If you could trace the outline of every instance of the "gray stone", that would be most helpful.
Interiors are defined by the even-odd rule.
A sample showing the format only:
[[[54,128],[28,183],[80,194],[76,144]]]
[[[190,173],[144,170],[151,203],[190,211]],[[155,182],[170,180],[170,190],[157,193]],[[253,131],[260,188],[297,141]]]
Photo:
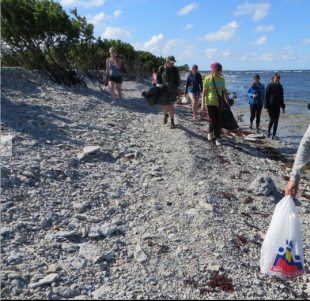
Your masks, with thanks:
[[[62,287],[55,287],[53,290],[54,293],[64,298],[69,298],[73,297],[71,289],[72,288],[64,287],[60,286]]]
[[[106,237],[111,235],[117,230],[117,226],[114,224],[105,223],[102,223],[93,225],[92,226],[89,233],[88,234],[89,237],[93,237],[106,236]]]
[[[137,245],[134,255],[135,259],[140,263],[142,263],[148,260],[146,259],[148,258],[144,251],[142,249],[140,245]]]
[[[204,202],[205,201],[199,201],[199,205],[203,208],[207,210],[212,212],[214,209],[212,205]]]
[[[6,262],[8,263],[6,264],[9,264],[22,257],[23,255],[23,254],[17,251],[13,251],[9,257],[8,258]]]
[[[80,244],[80,246],[79,255],[85,258],[86,259],[91,260],[95,263],[96,262],[100,259],[106,259],[108,262],[111,258],[112,254],[112,252],[107,252],[101,249],[97,246],[88,242]]]
[[[98,146],[87,146],[83,148],[83,152],[85,155],[92,154],[99,152],[100,152],[100,147]]]
[[[48,284],[50,284],[54,282],[58,279],[59,275],[56,273],[52,273],[54,274],[50,274],[46,276],[38,282],[34,283],[31,283],[27,286],[30,288],[34,289],[41,286]]]
[[[10,233],[11,231],[12,233],[13,228],[11,227],[2,227],[1,230],[1,235],[6,235]]]
[[[77,257],[70,257],[66,259],[62,261],[61,261],[65,267],[69,267],[69,269],[74,270],[80,270],[86,268],[87,264],[87,260]]]
[[[77,234],[77,231],[76,230],[72,231],[60,231],[52,237],[55,238],[64,238],[72,236]]]
[[[85,158],[85,154],[84,153],[80,153],[77,155],[77,159],[80,160],[84,159]]]
[[[249,190],[253,191],[256,195],[261,195],[268,196],[271,194],[276,195],[277,191],[276,187],[272,179],[268,176],[260,175],[253,181],[249,188]]]
[[[92,291],[92,296],[97,300],[110,291],[110,287],[106,284],[105,284],[98,289],[93,292]]]

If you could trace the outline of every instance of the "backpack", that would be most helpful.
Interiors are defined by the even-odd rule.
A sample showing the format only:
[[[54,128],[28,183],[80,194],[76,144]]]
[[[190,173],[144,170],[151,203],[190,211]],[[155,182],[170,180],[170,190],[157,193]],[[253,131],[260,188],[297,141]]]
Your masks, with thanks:
[[[172,67],[173,71],[173,80],[176,88],[179,84],[178,80],[179,74],[178,69],[176,67]],[[167,67],[165,64],[164,66],[160,67],[160,71],[161,71],[163,67],[164,71],[163,70],[162,74],[165,74],[167,82],[171,82],[172,80],[172,78],[167,78]],[[165,82],[164,84],[166,84]]]

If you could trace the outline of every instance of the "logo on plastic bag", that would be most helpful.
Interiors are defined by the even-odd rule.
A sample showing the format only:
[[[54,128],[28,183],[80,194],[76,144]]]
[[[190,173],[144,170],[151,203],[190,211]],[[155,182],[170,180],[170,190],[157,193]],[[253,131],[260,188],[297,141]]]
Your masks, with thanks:
[[[292,255],[292,249],[294,246],[292,241],[290,241],[286,240],[286,251],[284,248],[280,247],[278,251],[274,256],[273,264],[271,266],[269,270],[273,272],[278,272],[282,274],[285,278],[293,278],[301,275],[305,273],[301,259],[299,255]]]

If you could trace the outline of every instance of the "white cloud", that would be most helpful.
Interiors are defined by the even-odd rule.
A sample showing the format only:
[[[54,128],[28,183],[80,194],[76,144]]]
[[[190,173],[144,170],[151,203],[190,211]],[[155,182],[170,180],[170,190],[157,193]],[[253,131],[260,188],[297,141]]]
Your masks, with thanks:
[[[258,32],[265,32],[274,31],[274,25],[269,25],[271,26],[259,26],[255,28],[253,28],[253,31]]]
[[[291,48],[290,47],[286,47],[282,50],[271,50],[267,51],[260,55],[259,55],[255,53],[247,53],[243,56],[241,58],[242,61],[263,61],[267,62],[274,61],[281,61],[296,60],[301,58],[300,56],[296,55],[295,51],[291,50]]]
[[[106,16],[105,16],[104,12],[100,12],[102,13],[97,14],[94,16],[90,16],[91,19],[89,19],[89,23],[91,23],[95,26],[99,25],[102,21],[106,20]]]
[[[132,37],[131,33],[122,28],[114,27],[107,27],[104,33],[102,33],[101,38],[104,39],[113,39],[130,38]]]
[[[227,41],[231,40],[234,35],[236,32],[239,26],[237,22],[236,21],[232,21],[234,22],[231,22],[221,28],[216,32],[207,34],[202,38],[199,38],[199,40],[203,40],[211,42],[216,41],[222,40]]]
[[[113,14],[115,18],[119,18],[123,12],[120,10],[118,10],[113,13]]]
[[[187,53],[193,52],[191,51],[190,51],[193,47],[189,42],[188,40],[180,39],[176,39],[165,41],[164,36],[161,32],[159,35],[155,36],[152,37],[151,40],[144,43],[134,43],[132,44],[136,50],[138,50],[147,51],[153,53],[155,55],[161,55],[170,54],[177,55],[178,52],[179,54],[183,56]]]
[[[147,42],[143,45],[145,50],[152,52],[154,52],[159,48],[162,43],[164,39],[164,35],[161,33],[157,36],[153,36],[150,41]]]
[[[177,12],[176,11],[176,15],[186,15],[191,11],[195,9],[197,9],[198,11],[199,5],[200,4],[196,4],[195,2],[193,3],[192,3],[184,7]]]
[[[226,59],[230,58],[232,55],[231,51],[230,50],[227,50],[223,51],[223,57]]]
[[[87,19],[89,23],[92,23],[95,27],[98,26],[98,27],[103,25],[103,21],[109,21],[111,22],[116,19],[120,17],[122,13],[122,11],[120,10],[118,10],[113,13],[113,16],[107,16],[103,13],[105,12],[101,12],[93,16],[91,14],[87,15]]]
[[[307,39],[303,39],[302,42],[304,44],[310,44],[310,38],[305,38]]]
[[[252,44],[254,45],[262,45],[266,43],[267,41],[267,37],[266,36],[262,36],[262,37],[257,39],[257,41]]]
[[[237,16],[251,14],[249,15],[253,15],[252,20],[254,22],[256,22],[264,18],[268,15],[269,10],[271,6],[270,3],[250,3],[246,1],[243,5],[238,5],[237,10],[234,15]]]
[[[194,27],[194,25],[193,24],[189,24],[187,25],[182,29],[184,30],[188,30]]]
[[[106,1],[107,0],[93,0],[89,1],[73,0],[63,0],[59,3],[63,6],[79,6],[90,7],[99,6],[103,5]]]
[[[214,57],[218,55],[218,49],[216,48],[209,48],[205,50],[206,58],[208,58],[209,59]]]

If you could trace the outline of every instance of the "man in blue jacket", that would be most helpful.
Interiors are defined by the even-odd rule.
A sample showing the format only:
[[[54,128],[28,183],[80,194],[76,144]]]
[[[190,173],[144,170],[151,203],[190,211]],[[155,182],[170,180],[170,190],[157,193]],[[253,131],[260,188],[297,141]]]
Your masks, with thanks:
[[[253,127],[253,122],[256,117],[256,131],[259,132],[260,118],[264,102],[265,91],[265,87],[264,85],[260,83],[260,77],[257,73],[253,78],[254,80],[253,84],[249,87],[248,91],[248,95],[250,98],[249,102],[250,106],[251,117],[250,118],[250,123],[249,128],[252,129]]]

